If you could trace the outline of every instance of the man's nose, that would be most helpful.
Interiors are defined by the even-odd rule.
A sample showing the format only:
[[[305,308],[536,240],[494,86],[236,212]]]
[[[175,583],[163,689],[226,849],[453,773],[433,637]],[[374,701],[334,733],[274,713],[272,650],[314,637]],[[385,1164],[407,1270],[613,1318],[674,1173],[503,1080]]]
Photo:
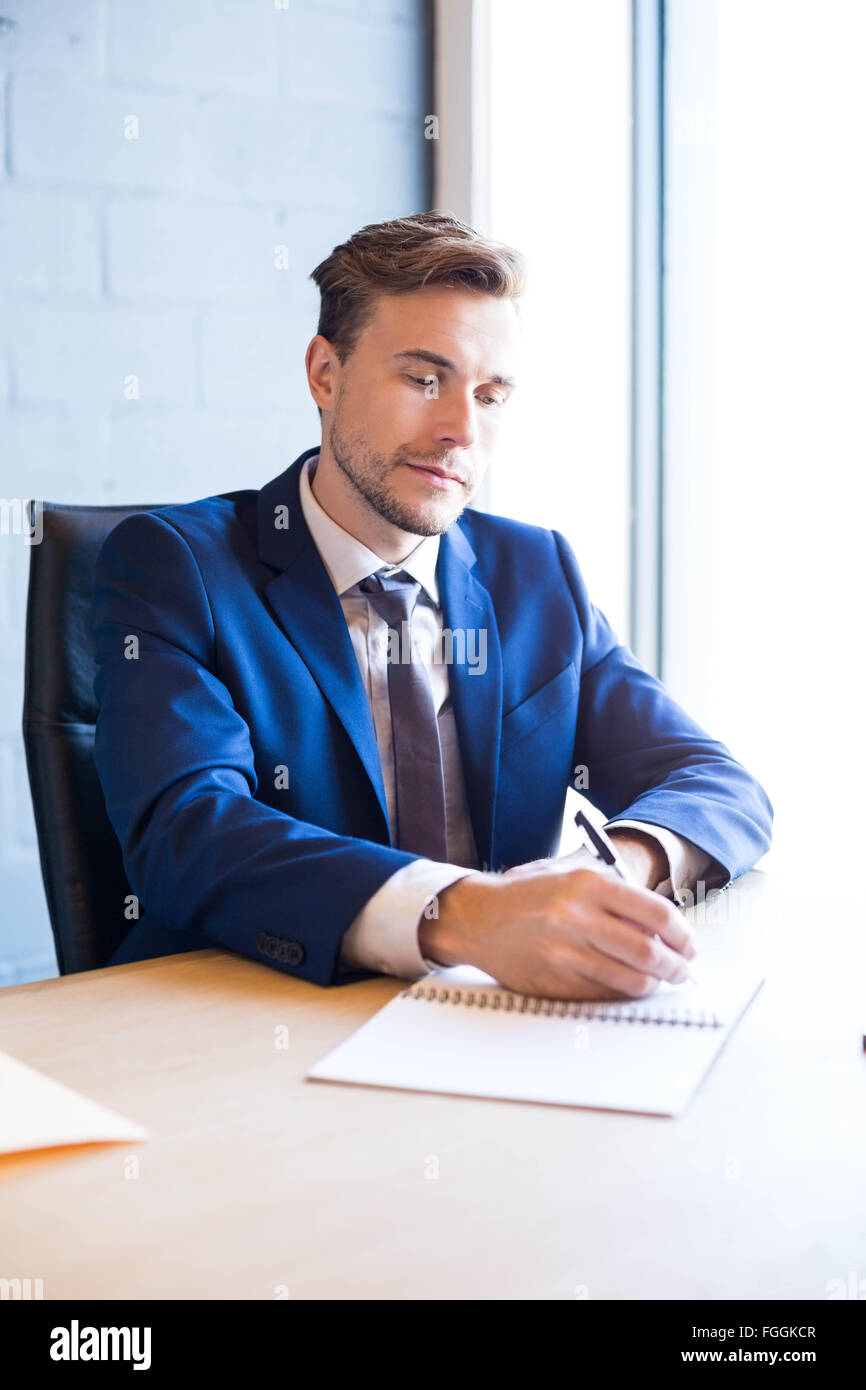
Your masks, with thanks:
[[[433,433],[438,444],[452,444],[457,447],[467,448],[473,445],[477,438],[477,427],[474,401],[451,398],[440,402],[441,408],[436,418]]]

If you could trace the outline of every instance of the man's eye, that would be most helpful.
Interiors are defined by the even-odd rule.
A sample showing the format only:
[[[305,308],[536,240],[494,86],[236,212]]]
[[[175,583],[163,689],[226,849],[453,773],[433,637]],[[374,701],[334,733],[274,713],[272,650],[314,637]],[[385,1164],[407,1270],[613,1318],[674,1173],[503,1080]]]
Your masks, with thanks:
[[[481,397],[480,399],[484,404],[491,405],[504,405],[504,399],[495,397]]]
[[[409,375],[409,380],[421,386],[426,387],[433,385],[437,379],[435,376],[429,376],[421,378]]]

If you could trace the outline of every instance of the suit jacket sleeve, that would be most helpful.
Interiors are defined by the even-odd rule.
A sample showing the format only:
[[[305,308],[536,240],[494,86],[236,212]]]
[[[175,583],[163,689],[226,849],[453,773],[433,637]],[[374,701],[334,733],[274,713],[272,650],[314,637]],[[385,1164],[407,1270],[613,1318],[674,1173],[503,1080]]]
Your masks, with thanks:
[[[127,518],[108,537],[97,563],[94,591],[94,625],[97,665],[95,689],[99,705],[94,754],[109,817],[121,843],[128,880],[144,911],[165,926],[193,930],[214,943],[321,985],[344,982],[339,958],[343,935],[365,904],[392,874],[418,857],[375,842],[343,836],[296,819],[255,799],[257,781],[249,730],[217,674],[215,630],[205,586],[192,550],[178,530],[156,512]],[[262,933],[281,938],[290,947],[285,960],[262,948]]]
[[[724,884],[750,869],[770,845],[773,810],[765,790],[720,741],[714,740],[679,706],[664,685],[643,668],[628,647],[621,644],[603,613],[592,604],[574,553],[562,534],[554,532],[563,568],[577,607],[584,638],[580,673],[581,681],[574,756],[575,766],[586,768],[586,796],[613,822],[624,819],[659,825],[685,838],[716,860],[725,872]]]
[[[668,870],[657,883],[647,885],[661,895],[672,899],[680,906],[685,905],[687,898],[683,894],[693,892],[699,881],[703,881],[706,890],[715,888],[727,881],[727,876],[715,860],[683,837],[665,828],[623,818],[607,824],[606,829],[619,830],[638,829],[653,839],[663,852]]]

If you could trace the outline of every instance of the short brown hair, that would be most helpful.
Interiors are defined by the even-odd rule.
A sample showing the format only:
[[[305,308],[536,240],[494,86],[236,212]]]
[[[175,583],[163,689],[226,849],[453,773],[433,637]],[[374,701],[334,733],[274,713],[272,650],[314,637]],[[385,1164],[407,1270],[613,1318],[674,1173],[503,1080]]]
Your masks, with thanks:
[[[311,273],[322,298],[317,332],[332,344],[341,363],[353,352],[361,333],[374,316],[378,297],[386,293],[406,293],[433,286],[471,289],[498,297],[517,300],[525,290],[526,270],[522,256],[510,247],[488,239],[446,212],[431,211],[364,227],[338,246]]]

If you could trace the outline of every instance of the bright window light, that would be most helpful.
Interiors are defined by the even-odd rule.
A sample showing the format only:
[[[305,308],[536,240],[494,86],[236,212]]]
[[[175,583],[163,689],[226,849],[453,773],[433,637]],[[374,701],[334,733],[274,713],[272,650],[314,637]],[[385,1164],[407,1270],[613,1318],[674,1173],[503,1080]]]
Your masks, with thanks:
[[[509,440],[490,470],[490,510],[561,531],[573,545],[593,598],[625,642],[628,638],[629,514],[631,28],[630,5],[621,0],[526,4],[524,0],[497,0],[491,7],[490,92],[490,235],[518,247],[529,259],[531,290],[522,309],[526,345],[524,377],[510,405]]]

